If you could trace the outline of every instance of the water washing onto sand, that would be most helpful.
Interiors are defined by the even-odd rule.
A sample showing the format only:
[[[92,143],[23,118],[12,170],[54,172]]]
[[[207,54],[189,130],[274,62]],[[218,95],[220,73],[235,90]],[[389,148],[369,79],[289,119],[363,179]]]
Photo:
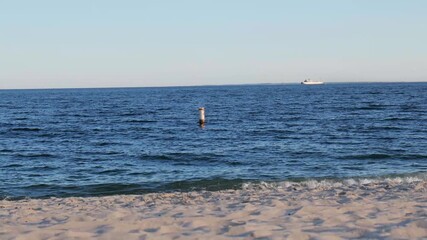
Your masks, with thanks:
[[[352,178],[346,179],[324,180],[310,180],[295,182],[290,181],[272,182],[242,183],[242,189],[246,190],[269,189],[273,190],[286,189],[292,189],[299,188],[297,189],[316,190],[321,190],[337,188],[365,187],[386,186],[401,186],[401,187],[413,184],[421,183],[427,181],[427,173],[418,173],[411,176],[379,178]]]

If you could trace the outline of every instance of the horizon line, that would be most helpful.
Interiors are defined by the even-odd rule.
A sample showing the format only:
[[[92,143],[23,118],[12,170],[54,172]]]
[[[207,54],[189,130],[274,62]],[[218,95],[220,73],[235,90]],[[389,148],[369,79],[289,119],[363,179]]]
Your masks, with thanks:
[[[267,85],[300,85],[302,82],[291,82],[275,83],[271,83],[265,82],[267,83],[240,83],[232,84],[234,83],[228,84],[213,84],[191,85],[176,85],[154,86],[110,86],[102,87],[104,86],[94,87],[56,87],[24,88],[0,88],[0,91],[17,90],[62,90],[85,89],[116,89],[149,88],[176,88],[183,87],[181,88],[190,87],[209,87],[232,86],[244,86]],[[349,81],[344,82],[336,81],[330,82],[325,82],[325,85],[332,84],[358,84],[358,83],[362,84],[366,83],[370,84],[381,83],[407,83],[411,84],[416,83],[427,83],[427,81],[378,81]]]

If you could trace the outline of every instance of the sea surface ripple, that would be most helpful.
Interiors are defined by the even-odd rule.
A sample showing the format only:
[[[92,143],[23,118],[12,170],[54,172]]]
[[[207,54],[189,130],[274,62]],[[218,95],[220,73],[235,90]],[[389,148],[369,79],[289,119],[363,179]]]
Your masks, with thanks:
[[[198,87],[87,89],[27,90],[0,90],[0,198],[89,196],[170,191],[211,190],[238,188],[252,182],[306,181],[312,179],[337,179],[389,177],[425,173],[427,168],[427,83],[361,83],[357,84],[328,84],[319,86],[285,85],[212,86]],[[205,107],[207,122],[203,129],[198,126],[198,109],[201,105]]]

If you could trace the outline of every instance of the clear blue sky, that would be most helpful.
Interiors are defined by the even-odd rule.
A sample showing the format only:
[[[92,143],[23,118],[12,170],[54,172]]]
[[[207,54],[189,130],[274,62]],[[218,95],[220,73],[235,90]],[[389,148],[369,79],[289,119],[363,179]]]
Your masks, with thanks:
[[[158,86],[185,85],[298,82],[306,78],[321,79],[327,82],[340,81],[427,81],[427,1],[421,0],[264,0],[179,0],[134,0],[74,0],[70,1],[48,0],[0,0],[0,88],[110,87],[119,86]]]

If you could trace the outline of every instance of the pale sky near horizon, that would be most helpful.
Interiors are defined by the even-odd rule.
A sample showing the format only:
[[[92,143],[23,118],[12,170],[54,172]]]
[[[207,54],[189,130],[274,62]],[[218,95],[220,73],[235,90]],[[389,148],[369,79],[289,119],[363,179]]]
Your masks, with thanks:
[[[427,0],[298,0],[293,1],[279,0],[256,1],[252,0],[182,0],[178,1],[156,0],[147,1],[75,0],[71,1],[43,0],[34,1],[18,0],[10,1],[0,0],[0,89],[17,88],[117,87],[171,86],[218,84],[279,83],[297,83],[306,78],[319,79],[328,82],[391,81],[427,81]]]

